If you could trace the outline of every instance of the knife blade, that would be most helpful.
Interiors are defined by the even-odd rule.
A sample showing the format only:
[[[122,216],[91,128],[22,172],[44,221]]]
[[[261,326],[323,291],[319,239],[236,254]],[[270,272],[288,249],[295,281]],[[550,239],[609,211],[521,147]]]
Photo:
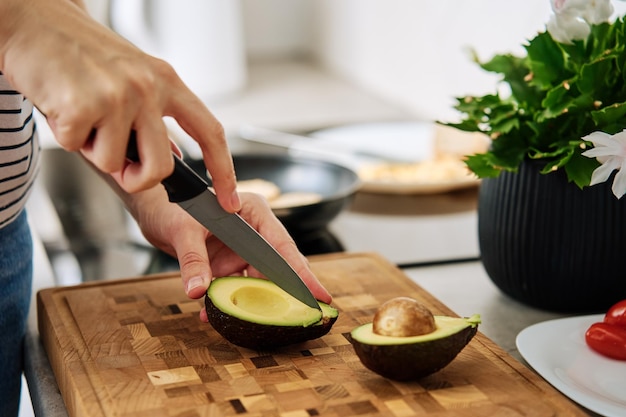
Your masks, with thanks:
[[[209,188],[208,182],[197,173],[174,153],[175,166],[172,175],[162,180],[162,184],[166,190],[170,202],[178,204],[182,208],[227,246],[240,256],[283,290],[310,307],[322,310],[315,298],[299,276],[284,258],[276,251],[274,247],[238,214],[228,212],[221,207],[216,196]],[[139,161],[134,131],[130,136],[126,157],[132,161]]]

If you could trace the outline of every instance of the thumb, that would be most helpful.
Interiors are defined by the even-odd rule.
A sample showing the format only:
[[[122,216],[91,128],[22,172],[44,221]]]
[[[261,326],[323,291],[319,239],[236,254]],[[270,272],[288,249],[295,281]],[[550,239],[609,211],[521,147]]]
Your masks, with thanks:
[[[206,250],[201,254],[194,250],[190,251],[184,251],[182,256],[179,256],[179,261],[184,290],[189,298],[198,299],[203,297],[206,293],[211,281],[211,271],[208,260],[206,256]],[[203,305],[200,311],[199,316],[201,321],[208,322],[206,310]],[[205,248],[204,244],[198,247]]]
[[[212,275],[205,243],[203,237],[200,244],[191,243],[192,239],[187,238],[176,247],[177,256],[179,263],[184,289],[188,297],[195,299],[202,298],[205,294],[210,284]]]
[[[181,245],[182,247],[176,250],[177,255],[179,262],[183,287],[188,297],[194,299],[199,299],[206,295],[207,290],[211,282],[212,273],[208,259],[208,253],[203,240],[202,244],[196,245],[185,243]],[[204,322],[209,322],[206,311],[203,305],[199,313],[200,320]]]

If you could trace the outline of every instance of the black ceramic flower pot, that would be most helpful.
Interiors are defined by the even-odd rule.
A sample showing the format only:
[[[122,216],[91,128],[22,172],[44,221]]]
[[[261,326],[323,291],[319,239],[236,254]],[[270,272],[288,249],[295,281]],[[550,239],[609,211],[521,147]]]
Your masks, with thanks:
[[[522,303],[543,309],[567,313],[583,313],[604,311],[614,303],[626,297],[626,196],[619,200],[612,194],[609,182],[580,190],[574,183],[568,183],[565,173],[561,171],[545,175],[538,172],[542,164],[528,161],[522,164],[517,173],[503,172],[499,177],[483,180],[480,187],[478,211],[479,243],[483,265],[490,278],[501,291]]]

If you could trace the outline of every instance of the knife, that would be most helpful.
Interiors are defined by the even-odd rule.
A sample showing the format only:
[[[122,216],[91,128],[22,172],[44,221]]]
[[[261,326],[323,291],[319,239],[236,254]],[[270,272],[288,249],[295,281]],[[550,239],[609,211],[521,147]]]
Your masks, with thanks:
[[[175,165],[173,173],[168,177],[162,180],[162,184],[166,190],[170,202],[177,204],[181,207],[221,241],[283,290],[310,307],[321,310],[320,306],[306,285],[284,258],[253,228],[242,218],[238,214],[230,213],[223,209],[219,203],[216,196],[209,188],[209,184],[177,155],[173,153]],[[139,161],[135,132],[130,135],[126,157],[133,162]]]

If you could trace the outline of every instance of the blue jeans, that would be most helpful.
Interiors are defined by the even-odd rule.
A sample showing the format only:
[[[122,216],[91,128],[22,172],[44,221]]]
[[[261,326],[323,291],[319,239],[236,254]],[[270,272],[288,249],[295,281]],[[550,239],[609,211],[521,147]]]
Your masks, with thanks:
[[[31,236],[25,210],[14,221],[0,230],[0,333],[1,337],[0,348],[0,417],[11,417],[18,416],[21,386],[21,377],[23,365],[23,344],[30,301],[32,284],[33,252]]]

